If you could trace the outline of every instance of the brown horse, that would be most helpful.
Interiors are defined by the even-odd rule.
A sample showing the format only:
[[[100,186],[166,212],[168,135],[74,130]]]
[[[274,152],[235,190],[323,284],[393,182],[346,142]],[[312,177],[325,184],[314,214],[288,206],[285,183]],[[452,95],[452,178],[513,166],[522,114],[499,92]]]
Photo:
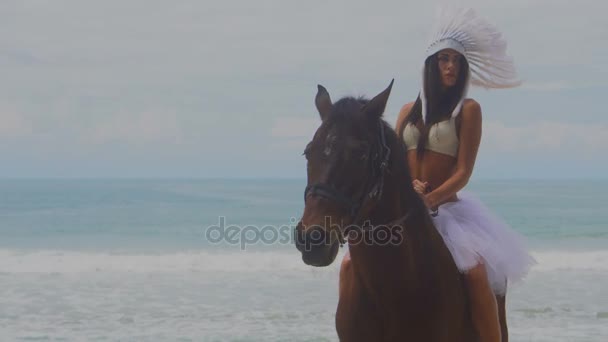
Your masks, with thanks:
[[[344,238],[348,237],[350,257],[343,262],[340,272],[339,299],[335,321],[337,333],[341,341],[432,341],[469,342],[478,340],[471,318],[464,281],[441,237],[434,227],[426,208],[412,187],[403,144],[382,117],[392,86],[392,81],[389,87],[371,100],[347,97],[332,103],[326,89],[319,85],[315,102],[322,122],[306,149],[308,183],[306,188],[304,213],[295,231],[296,245],[307,265],[326,266],[332,263]]]

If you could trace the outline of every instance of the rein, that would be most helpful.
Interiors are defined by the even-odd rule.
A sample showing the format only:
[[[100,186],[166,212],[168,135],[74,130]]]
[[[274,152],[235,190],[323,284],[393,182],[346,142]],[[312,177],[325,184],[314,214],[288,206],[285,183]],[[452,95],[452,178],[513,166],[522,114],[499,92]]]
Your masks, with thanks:
[[[307,185],[304,194],[304,201],[310,196],[318,196],[329,200],[338,204],[347,211],[350,216],[358,219],[361,209],[366,202],[371,199],[381,199],[384,183],[384,178],[386,170],[388,166],[391,151],[386,142],[385,128],[381,121],[379,123],[380,129],[379,140],[379,144],[381,148],[380,152],[375,154],[371,161],[372,177],[375,177],[377,172],[379,174],[376,182],[366,193],[364,192],[362,197],[356,200],[344,194],[330,185],[325,183],[318,183]],[[381,159],[379,164],[376,169],[373,164],[377,159]]]
[[[375,153],[371,160],[370,165],[372,172],[372,178],[378,178],[366,193],[364,191],[362,196],[356,200],[348,196],[326,183],[318,183],[307,185],[304,194],[304,202],[310,196],[318,196],[336,203],[346,211],[356,224],[361,218],[361,209],[371,200],[379,200],[382,196],[383,192],[385,175],[388,171],[388,167],[391,151],[386,140],[385,125],[379,120],[380,132],[378,138],[378,142],[381,150]],[[402,217],[397,219],[395,222],[403,222],[411,215],[411,210],[410,210]],[[341,246],[345,243],[344,238],[341,233],[339,237]],[[376,165],[377,159],[380,162]]]

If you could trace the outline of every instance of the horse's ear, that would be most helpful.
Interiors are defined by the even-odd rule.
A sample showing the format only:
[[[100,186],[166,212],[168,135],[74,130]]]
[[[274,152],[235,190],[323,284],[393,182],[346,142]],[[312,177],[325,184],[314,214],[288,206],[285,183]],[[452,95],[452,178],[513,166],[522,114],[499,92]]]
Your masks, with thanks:
[[[382,92],[376,96],[371,100],[367,103],[363,109],[366,115],[371,116],[377,119],[381,117],[386,107],[387,102],[394,82],[394,78],[388,87]]]
[[[315,99],[315,104],[318,111],[323,121],[329,116],[332,110],[333,106],[329,94],[326,89],[322,86],[318,84],[318,92]]]

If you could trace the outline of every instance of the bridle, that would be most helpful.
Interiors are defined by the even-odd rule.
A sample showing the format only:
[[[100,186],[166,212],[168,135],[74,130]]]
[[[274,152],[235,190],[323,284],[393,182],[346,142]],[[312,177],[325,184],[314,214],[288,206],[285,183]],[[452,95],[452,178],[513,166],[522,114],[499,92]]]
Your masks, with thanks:
[[[380,133],[378,137],[378,142],[380,147],[380,151],[376,151],[370,159],[370,165],[372,172],[371,179],[377,179],[368,190],[363,192],[360,198],[354,199],[344,194],[330,185],[325,183],[318,183],[307,185],[304,195],[304,202],[310,196],[318,196],[329,200],[343,208],[353,219],[356,224],[359,219],[360,211],[369,200],[379,200],[382,196],[384,184],[384,178],[387,171],[391,150],[387,144],[385,132],[385,126],[382,121],[379,121]]]

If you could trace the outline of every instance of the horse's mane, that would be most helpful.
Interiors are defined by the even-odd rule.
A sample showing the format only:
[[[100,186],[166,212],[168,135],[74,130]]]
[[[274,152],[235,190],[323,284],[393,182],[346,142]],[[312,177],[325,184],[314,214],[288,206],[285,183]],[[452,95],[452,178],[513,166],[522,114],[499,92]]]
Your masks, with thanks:
[[[407,199],[408,205],[415,206],[417,211],[422,210],[426,211],[426,207],[418,195],[413,188],[411,175],[409,169],[409,165],[407,157],[407,149],[404,141],[400,138],[391,125],[381,118],[381,124],[384,125],[385,137],[388,145],[391,149],[391,161],[392,165],[389,167],[395,172],[399,173],[400,177],[396,177],[404,182],[398,185],[401,188],[401,196]]]
[[[402,197],[407,199],[408,205],[415,206],[415,211],[426,211],[426,207],[411,185],[412,181],[407,158],[407,150],[404,142],[398,135],[390,124],[388,124],[381,115],[379,119],[381,125],[383,125],[386,142],[391,150],[391,155],[389,163],[389,168],[394,173],[398,173],[392,175],[395,179],[400,180],[399,184],[394,184],[399,187]],[[377,126],[370,123],[369,118],[361,116],[361,106],[366,105],[370,100],[362,96],[358,97],[347,96],[342,98],[334,103],[331,118],[337,122],[347,122],[351,120],[368,120],[365,126],[368,130],[374,130],[374,137],[379,134]],[[381,146],[375,146],[378,150]]]
[[[353,113],[359,113],[361,106],[366,105],[369,101],[368,99],[362,96],[356,98],[348,96],[350,97],[344,97],[339,100],[333,104],[332,113],[331,117],[337,120],[352,120]]]

